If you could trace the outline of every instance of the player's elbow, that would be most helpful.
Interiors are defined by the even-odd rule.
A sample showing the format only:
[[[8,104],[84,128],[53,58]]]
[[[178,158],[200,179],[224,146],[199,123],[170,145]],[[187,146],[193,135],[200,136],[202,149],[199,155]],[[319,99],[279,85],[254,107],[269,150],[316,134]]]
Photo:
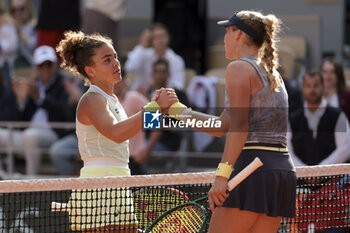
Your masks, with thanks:
[[[229,125],[227,121],[221,121],[221,123],[220,127],[215,130],[213,135],[216,137],[220,138],[227,134],[227,133],[229,129]]]
[[[219,132],[215,132],[214,136],[218,138],[220,138],[224,136],[225,134],[226,136],[226,131],[217,131]]]
[[[121,139],[115,139],[114,142],[115,142],[119,144],[120,144],[126,141],[127,140]]]
[[[121,136],[114,138],[114,142],[115,142],[119,144],[120,144],[128,140],[129,138]]]
[[[118,133],[116,132],[112,134],[110,139],[119,144],[124,142],[128,140],[129,138],[128,139],[127,134],[123,133]]]

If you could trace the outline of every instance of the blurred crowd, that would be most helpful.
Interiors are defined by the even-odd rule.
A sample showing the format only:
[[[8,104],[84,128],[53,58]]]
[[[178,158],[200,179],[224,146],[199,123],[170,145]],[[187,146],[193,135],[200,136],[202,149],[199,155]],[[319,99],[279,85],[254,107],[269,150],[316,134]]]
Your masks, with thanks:
[[[28,121],[28,127],[10,131],[7,127],[0,128],[0,154],[4,155],[8,146],[15,148],[16,156],[25,161],[25,174],[35,175],[41,172],[41,155],[47,153],[57,174],[68,176],[77,175],[78,169],[73,162],[78,155],[78,143],[74,129],[53,128],[49,123],[54,122],[75,122],[75,108],[80,98],[87,89],[82,80],[60,69],[60,59],[54,50],[66,30],[82,30],[88,33],[98,32],[106,35],[113,39],[115,47],[118,53],[119,25],[126,11],[126,0],[59,0],[38,1],[39,6],[34,7],[32,0],[9,0],[0,4],[0,121]],[[305,74],[300,85],[294,85],[285,79],[285,85],[289,95],[289,114],[288,147],[296,166],[342,163],[350,160],[350,133],[349,129],[350,109],[350,92],[347,88],[342,64],[334,58],[325,58],[320,67]],[[210,113],[215,108],[216,94],[215,82],[203,76],[192,80],[186,76],[187,59],[183,58],[170,47],[170,36],[168,30],[170,26],[155,22],[151,27],[144,30],[139,37],[139,43],[125,56],[119,56],[124,71],[123,81],[115,85],[115,92],[129,116],[140,110],[152,97],[156,89],[163,87],[174,88],[181,102],[196,109]],[[148,174],[147,161],[153,151],[176,151],[180,148],[183,135],[179,132],[169,130],[141,132],[130,141],[130,167],[133,174]],[[206,151],[210,146],[216,148],[218,152],[222,152],[222,144],[212,139],[204,139],[204,135],[197,135],[198,139],[193,139],[199,151]],[[284,77],[284,66],[279,71]]]

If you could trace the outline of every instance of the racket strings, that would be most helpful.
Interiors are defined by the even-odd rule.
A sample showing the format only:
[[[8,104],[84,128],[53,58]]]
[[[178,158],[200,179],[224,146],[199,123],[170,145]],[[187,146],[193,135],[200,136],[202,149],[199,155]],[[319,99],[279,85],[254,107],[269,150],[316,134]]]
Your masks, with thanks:
[[[156,218],[168,210],[180,204],[182,204],[188,201],[188,197],[181,192],[175,189],[158,188],[156,189],[147,189],[134,193],[134,203],[135,213],[137,218],[139,222],[139,227],[144,228],[148,227]]]
[[[186,205],[174,211],[169,213],[161,219],[158,223],[154,225],[150,232],[165,233],[173,233],[177,232],[184,233],[198,233],[201,228],[204,222],[205,218],[205,214],[200,206],[196,205]]]

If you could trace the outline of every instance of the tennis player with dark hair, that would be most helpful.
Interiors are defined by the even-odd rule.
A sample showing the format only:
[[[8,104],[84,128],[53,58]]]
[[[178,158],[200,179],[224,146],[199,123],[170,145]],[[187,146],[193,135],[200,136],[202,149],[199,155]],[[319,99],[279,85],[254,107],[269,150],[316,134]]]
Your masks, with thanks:
[[[234,233],[273,233],[277,232],[282,217],[295,217],[296,179],[295,169],[287,149],[287,140],[286,136],[288,115],[288,98],[282,78],[276,70],[278,66],[277,50],[275,44],[281,21],[274,14],[266,15],[253,11],[241,11],[234,14],[227,20],[218,22],[218,24],[225,27],[226,31],[224,39],[227,59],[234,60],[226,67],[226,107],[221,116],[214,120],[223,122],[219,129],[197,129],[218,136],[227,133],[226,143],[221,162],[218,167],[214,183],[208,194],[210,207],[213,213],[209,233],[235,232]],[[264,165],[258,169],[228,194],[226,193],[227,181],[251,162],[256,156],[260,158]],[[169,110],[169,114],[184,120],[190,119],[205,120],[213,117],[193,111],[180,103],[175,103]]]
[[[142,110],[128,119],[118,99],[113,93],[114,84],[122,79],[120,65],[117,54],[112,45],[112,41],[108,38],[97,34],[87,35],[81,32],[74,32],[70,31],[65,33],[65,37],[56,48],[63,60],[62,67],[81,75],[90,83],[90,87],[80,100],[77,108],[76,121],[76,129],[79,145],[79,151],[85,166],[80,170],[80,177],[130,176],[130,171],[128,165],[129,159],[128,140],[139,132],[142,127]],[[69,206],[71,226],[72,230],[80,230],[84,232],[93,232],[97,229],[108,229],[108,232],[137,232],[137,220],[134,214],[131,193],[129,189],[115,189],[108,191],[89,191],[77,190],[72,192]],[[152,101],[143,108],[147,110],[162,111],[178,100],[175,93],[172,89],[163,89],[157,101]]]

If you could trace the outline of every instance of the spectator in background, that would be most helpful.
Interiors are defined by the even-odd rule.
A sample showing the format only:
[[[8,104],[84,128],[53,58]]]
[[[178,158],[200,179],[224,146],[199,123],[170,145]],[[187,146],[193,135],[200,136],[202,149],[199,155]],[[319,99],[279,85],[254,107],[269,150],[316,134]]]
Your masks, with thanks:
[[[7,119],[7,114],[5,110],[6,105],[6,101],[10,93],[10,89],[5,86],[5,80],[4,76],[0,71],[0,110],[1,108],[0,115],[0,121],[3,121]]]
[[[73,176],[78,175],[80,169],[75,169],[73,159],[79,156],[78,147],[78,140],[76,135],[75,130],[71,130],[70,133],[56,141],[50,146],[50,153],[49,151],[50,158],[56,170],[59,175],[69,176]],[[87,87],[83,86],[82,83],[83,80],[79,81],[78,79],[74,78],[66,78],[63,83],[64,88],[68,95],[68,104],[64,110],[63,114],[65,114],[66,120],[71,122],[75,122],[77,105],[82,95],[87,89]]]
[[[125,14],[127,5],[125,0],[84,0],[84,7],[83,30],[84,32],[90,34],[97,32],[106,35],[112,39],[114,48],[118,51],[119,31],[119,22]]]
[[[344,162],[349,158],[350,146],[350,134],[348,122],[344,113],[338,109],[327,105],[327,101],[323,97],[324,85],[322,75],[318,72],[309,72],[304,76],[302,90],[305,102],[304,107],[293,113],[290,117],[290,129],[287,134],[288,142],[288,149],[296,166],[317,165],[322,165],[340,163]]]
[[[35,77],[35,71],[31,68],[19,68],[14,71],[11,83],[12,86],[9,88],[3,86],[3,82],[0,76],[0,99],[0,121],[15,121],[22,120],[16,115],[14,115],[16,106],[24,106],[28,96],[29,86],[29,81]]]
[[[19,149],[24,155],[26,162],[26,173],[29,175],[34,175],[38,173],[40,166],[40,148],[47,148],[60,137],[66,135],[66,130],[62,129],[52,129],[48,123],[51,122],[61,122],[66,120],[64,113],[68,104],[68,97],[63,85],[64,78],[58,71],[57,57],[54,48],[47,46],[40,46],[34,52],[33,61],[36,67],[37,74],[37,79],[20,79],[15,77],[13,83],[13,91],[14,95],[6,101],[8,111],[10,112],[11,120],[16,121],[30,121],[30,126],[23,130],[16,130],[12,132],[12,140],[13,146]],[[0,129],[0,145],[4,147],[9,147],[9,131],[6,129]]]
[[[60,40],[64,38],[64,31],[71,30],[76,30],[80,29],[80,0],[44,0],[40,1],[38,21],[37,27],[38,37],[37,46],[46,45],[55,48],[58,44]]]
[[[347,117],[350,121],[350,91],[346,89],[345,77],[343,67],[340,62],[333,58],[327,57],[323,62],[321,68],[322,75],[324,80],[324,96],[328,104],[333,107],[342,109]]]
[[[167,87],[181,90],[184,88],[185,80],[185,67],[183,59],[168,47],[170,38],[167,29],[161,24],[155,23],[150,30],[146,29],[141,35],[139,44],[129,53],[125,67],[126,71],[136,73],[136,76],[131,88],[136,89],[145,95],[151,84],[153,64],[160,58],[166,59],[169,64],[169,77],[167,81]]]
[[[16,28],[10,15],[6,12],[4,1],[0,0],[0,72],[2,73],[4,80],[4,87],[9,88],[11,84],[11,76],[13,65],[13,58],[17,48],[17,43],[18,39],[17,37]]]
[[[154,135],[149,135],[148,139],[148,143],[154,146],[152,151],[176,151],[180,148],[181,140],[182,136],[179,131],[171,130],[163,130],[158,132],[158,134]],[[170,70],[169,64],[166,59],[159,58],[161,59],[156,60],[153,65],[152,72],[152,84],[149,89],[147,93],[148,93],[148,98],[150,99],[156,94],[156,90],[167,87],[170,76]],[[188,104],[187,96],[183,91],[175,88],[176,95],[177,95],[180,102]],[[169,117],[164,119],[166,121],[176,120]]]
[[[36,17],[33,5],[31,0],[11,0],[10,2],[11,14],[14,20],[16,26],[18,38],[18,46],[15,58],[14,65],[15,68],[22,67],[31,67],[33,64],[33,53],[36,47],[37,41],[37,35],[35,25],[36,27]]]

